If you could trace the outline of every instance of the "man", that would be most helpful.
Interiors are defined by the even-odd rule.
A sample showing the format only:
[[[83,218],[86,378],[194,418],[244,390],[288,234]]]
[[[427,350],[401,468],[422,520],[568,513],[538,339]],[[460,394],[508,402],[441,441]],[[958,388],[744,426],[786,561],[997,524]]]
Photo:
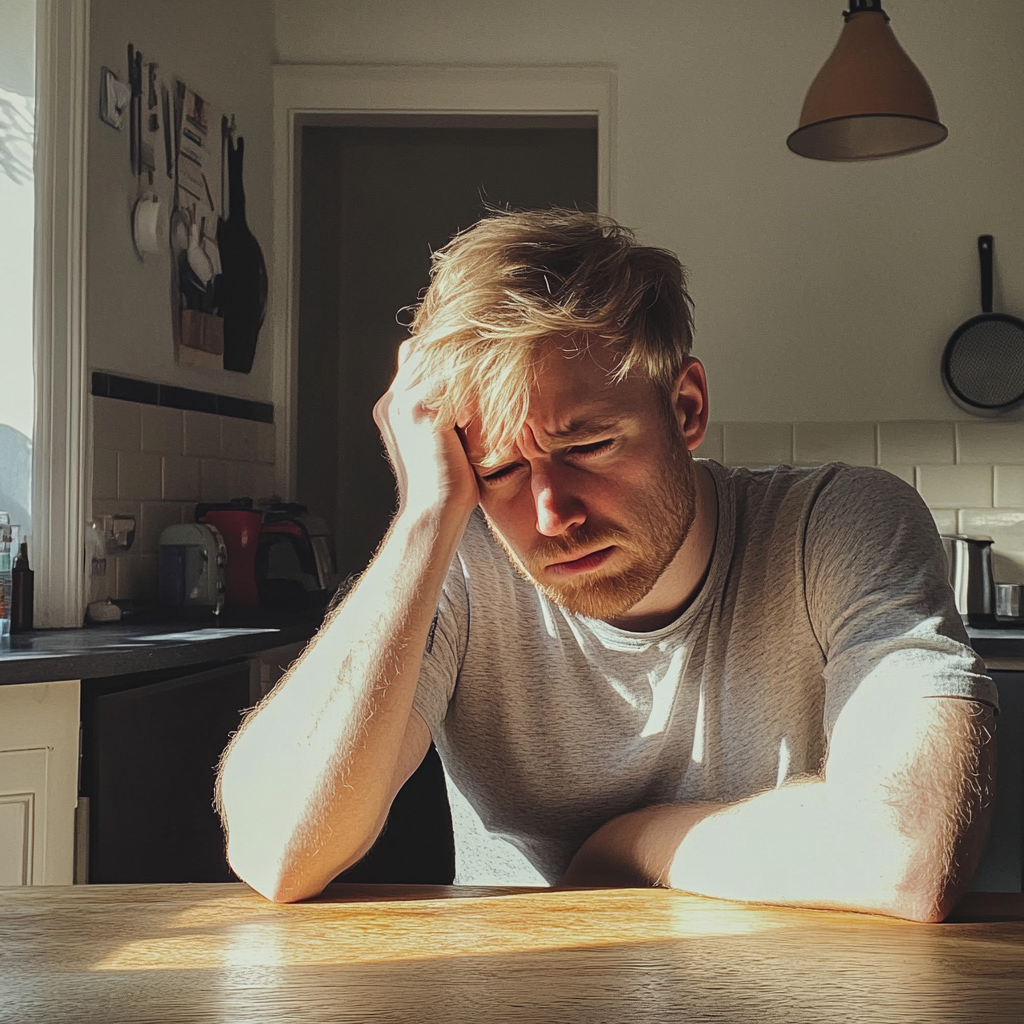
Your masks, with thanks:
[[[400,503],[389,534],[362,578],[279,686],[247,721],[225,754],[218,791],[233,869],[259,891],[279,902],[310,897],[369,850],[385,822],[392,799],[435,740],[453,787],[474,807],[486,828],[519,848],[550,883],[670,885],[707,896],[942,920],[966,887],[985,839],[993,782],[995,689],[965,641],[930,515],[912,489],[881,471],[838,466],[750,472],[692,458],[708,423],[704,367],[690,355],[691,305],[674,255],[638,245],[629,231],[592,214],[552,211],[489,217],[441,250],[393,383],[374,411],[398,480]]]

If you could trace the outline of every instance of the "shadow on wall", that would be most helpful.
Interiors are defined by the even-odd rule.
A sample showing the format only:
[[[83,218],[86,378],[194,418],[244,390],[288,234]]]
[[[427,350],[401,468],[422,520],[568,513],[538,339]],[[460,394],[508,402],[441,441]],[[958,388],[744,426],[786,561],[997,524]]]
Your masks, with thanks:
[[[10,425],[0,424],[0,511],[9,512],[11,523],[21,525],[23,537],[31,533],[31,440]]]

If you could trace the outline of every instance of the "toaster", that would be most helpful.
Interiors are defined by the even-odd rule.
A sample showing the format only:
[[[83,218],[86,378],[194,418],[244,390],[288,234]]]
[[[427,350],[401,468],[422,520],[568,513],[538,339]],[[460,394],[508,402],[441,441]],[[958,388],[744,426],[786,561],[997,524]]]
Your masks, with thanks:
[[[172,614],[185,616],[192,615],[219,614],[224,604],[225,584],[226,548],[222,535],[213,525],[201,523],[168,526],[161,534],[159,552],[159,593],[161,607]]]

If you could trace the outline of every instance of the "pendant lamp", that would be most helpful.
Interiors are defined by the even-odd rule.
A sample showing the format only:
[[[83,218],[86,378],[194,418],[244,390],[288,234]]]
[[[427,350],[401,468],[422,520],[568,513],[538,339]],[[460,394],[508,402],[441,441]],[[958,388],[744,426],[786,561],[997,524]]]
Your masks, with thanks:
[[[897,41],[879,0],[850,0],[850,10],[843,13],[845,23],[835,48],[812,82],[803,105],[798,128],[787,138],[787,146],[796,154],[813,159],[832,161],[852,161],[876,159],[922,150],[944,141],[949,131],[940,121],[934,97],[923,75]]]

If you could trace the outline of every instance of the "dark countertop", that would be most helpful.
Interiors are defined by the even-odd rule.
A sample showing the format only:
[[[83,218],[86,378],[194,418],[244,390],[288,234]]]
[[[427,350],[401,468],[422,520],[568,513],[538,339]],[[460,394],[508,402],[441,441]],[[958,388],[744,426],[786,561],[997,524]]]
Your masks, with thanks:
[[[11,636],[0,645],[0,685],[72,679],[87,679],[178,668],[248,657],[267,650],[308,640],[319,626],[320,616],[263,617],[236,620],[163,623],[113,623],[77,629],[40,630]],[[1024,670],[1024,629],[967,629],[973,645],[982,657],[992,660],[991,668],[1011,667],[1004,662],[1019,660]]]
[[[1024,668],[1024,630],[1018,627],[1008,628],[980,629],[968,625],[967,630],[973,647],[988,663],[991,658],[990,668],[1007,667],[1000,665],[996,662],[1008,659],[1021,661],[1021,668]]]
[[[104,677],[178,668],[248,657],[267,650],[308,640],[319,626],[319,617],[260,618],[215,623],[211,621],[163,623],[113,623],[77,629],[40,630],[14,635],[0,643],[0,685]]]

